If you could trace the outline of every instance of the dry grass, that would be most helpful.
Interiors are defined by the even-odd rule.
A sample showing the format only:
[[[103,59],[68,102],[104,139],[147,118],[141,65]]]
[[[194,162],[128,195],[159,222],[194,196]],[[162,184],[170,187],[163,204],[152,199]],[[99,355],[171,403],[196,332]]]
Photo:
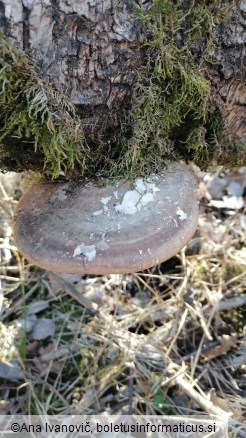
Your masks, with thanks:
[[[203,174],[194,168],[199,180],[199,192],[201,212],[198,232],[189,245],[169,261],[150,270],[133,275],[90,276],[56,275],[30,265],[18,252],[14,245],[10,227],[16,202],[22,191],[21,176],[6,175],[1,177],[0,183],[1,197],[1,237],[0,241],[1,255],[2,304],[0,330],[1,361],[14,364],[16,373],[10,376],[4,375],[0,379],[0,413],[57,414],[91,414],[106,411],[110,413],[161,414],[214,414],[229,418],[231,437],[246,436],[246,251],[246,217],[242,202],[243,194],[231,195],[228,188],[231,181],[239,183],[245,194],[246,182],[245,169],[228,171],[223,174]],[[50,320],[50,332],[39,339],[34,334],[35,323],[44,318]],[[221,193],[215,195],[213,184],[224,181]]]

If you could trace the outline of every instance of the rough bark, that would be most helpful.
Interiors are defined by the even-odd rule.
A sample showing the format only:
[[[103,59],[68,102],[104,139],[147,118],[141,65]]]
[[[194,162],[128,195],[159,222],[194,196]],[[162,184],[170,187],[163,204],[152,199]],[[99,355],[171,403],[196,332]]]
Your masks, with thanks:
[[[127,109],[137,71],[144,61],[141,46],[145,36],[141,22],[137,17],[131,0],[0,0],[0,25],[6,35],[10,36],[20,48],[32,55],[37,62],[41,72],[52,80],[54,87],[64,91],[75,105],[84,122],[87,130],[94,133],[100,132],[106,141],[114,136],[120,123],[122,112]],[[215,105],[219,104],[223,115],[228,133],[238,142],[246,142],[246,69],[246,0],[242,0],[237,3],[226,24],[218,28],[216,45],[218,46],[215,68],[208,67],[206,75],[210,80],[213,90],[212,97]],[[150,6],[152,1],[138,0],[138,5],[144,10]]]
[[[213,89],[214,97],[219,103],[223,113],[228,132],[239,141],[246,142],[246,0],[240,0],[232,13],[227,23],[218,30],[216,43],[218,50],[216,56],[218,65],[215,70],[209,69],[209,74]]]
[[[79,112],[88,119],[88,125],[95,126],[102,123],[102,119],[107,126],[117,126],[121,107],[125,105],[134,79],[136,70],[140,64],[140,54],[139,49],[142,38],[140,26],[130,0],[21,0],[2,0],[0,4],[2,13],[2,24],[5,28],[5,32],[11,36],[19,47],[31,54],[36,60],[42,72],[51,77],[55,87],[65,92],[76,106]]]

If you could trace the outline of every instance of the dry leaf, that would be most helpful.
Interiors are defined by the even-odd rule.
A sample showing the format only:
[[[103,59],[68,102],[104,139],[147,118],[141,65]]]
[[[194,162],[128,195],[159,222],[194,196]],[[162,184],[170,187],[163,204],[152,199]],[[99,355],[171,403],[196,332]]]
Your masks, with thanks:
[[[244,207],[244,200],[242,197],[232,196],[223,196],[222,200],[211,200],[209,204],[211,206],[219,209],[223,209],[238,210]]]
[[[210,239],[214,242],[219,243],[223,242],[224,245],[224,239],[227,229],[226,225],[219,222],[213,215],[209,216],[208,215],[206,216],[201,216],[199,219],[199,226],[200,232],[206,239]]]
[[[33,362],[35,366],[38,370],[40,374],[41,377],[45,375],[48,368],[49,372],[51,372],[58,375],[61,371],[64,365],[60,362],[58,361],[54,361],[51,365],[51,366],[47,363],[43,362],[38,358],[37,357],[33,359]]]
[[[38,370],[41,377],[46,373],[48,366],[48,364],[40,361],[39,358],[36,357],[32,359],[32,361],[34,364],[37,370]]]
[[[55,332],[55,326],[52,320],[45,318],[40,318],[42,319],[38,319],[33,329],[31,334],[31,338],[34,340],[42,340],[53,336]]]
[[[17,324],[20,329],[25,330],[26,333],[30,333],[33,329],[34,325],[35,325],[37,320],[37,316],[33,314],[32,315],[28,315],[26,319],[22,318],[24,319],[19,320]]]
[[[81,281],[82,277],[83,276],[76,274],[62,273],[58,275],[60,275],[60,277],[61,277],[66,281],[70,283],[76,283]]]
[[[10,362],[0,362],[0,378],[8,380],[13,382],[17,382],[23,379],[24,377],[23,373],[17,361],[15,360],[14,360]]]
[[[239,183],[235,181],[231,181],[228,185],[226,189],[228,194],[228,195],[232,196],[239,197],[243,196],[244,189],[242,185]]]
[[[219,339],[220,343],[221,344],[216,346],[210,350],[206,352],[203,352],[202,355],[205,359],[207,361],[211,360],[224,354],[225,354],[234,346],[235,342],[235,338],[232,336],[226,335],[221,335],[223,336]]]
[[[241,407],[239,402],[227,399],[228,398],[222,398],[218,396],[217,395],[213,389],[210,394],[210,400],[216,405],[225,411],[229,413],[229,412],[233,412],[234,415],[237,420],[244,420],[243,416],[242,407]]]
[[[47,309],[49,306],[49,302],[45,301],[38,301],[34,302],[27,307],[27,315],[36,314],[42,311]]]
[[[47,355],[45,354],[50,353],[56,350],[57,347],[55,343],[53,341],[51,344],[50,342],[47,346],[43,347],[41,346],[38,351],[39,355]]]
[[[216,177],[211,180],[210,181],[207,186],[207,189],[209,193],[213,199],[221,199],[224,194],[224,191],[226,187],[227,183],[225,179],[223,178]]]
[[[35,341],[27,343],[26,347],[26,351],[27,353],[31,353],[32,354],[37,353],[37,351],[39,347],[40,343],[38,341]]]

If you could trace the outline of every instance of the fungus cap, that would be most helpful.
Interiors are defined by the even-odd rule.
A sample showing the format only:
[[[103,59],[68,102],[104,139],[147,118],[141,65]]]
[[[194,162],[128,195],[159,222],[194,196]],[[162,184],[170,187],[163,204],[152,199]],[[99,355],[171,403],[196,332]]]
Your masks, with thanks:
[[[91,183],[54,183],[35,185],[25,193],[18,204],[14,224],[15,243],[25,257],[37,265],[50,271],[101,275],[115,273],[125,273],[136,272],[151,267],[172,257],[189,241],[196,229],[198,218],[198,205],[196,197],[196,184],[194,176],[187,167],[177,162],[169,164],[161,174],[152,176],[145,179],[140,178],[132,182],[122,180],[114,185],[99,188]]]

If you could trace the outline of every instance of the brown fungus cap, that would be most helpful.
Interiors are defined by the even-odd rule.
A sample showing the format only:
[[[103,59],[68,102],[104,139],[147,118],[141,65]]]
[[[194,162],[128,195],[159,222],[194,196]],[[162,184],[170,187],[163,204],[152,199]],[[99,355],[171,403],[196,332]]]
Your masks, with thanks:
[[[121,181],[112,186],[99,188],[91,183],[54,183],[35,185],[25,193],[18,204],[14,224],[14,232],[16,245],[24,255],[35,264],[50,271],[101,275],[115,273],[125,273],[136,272],[151,267],[172,257],[189,241],[196,229],[198,217],[198,205],[196,197],[196,184],[194,176],[187,167],[177,162],[172,162],[161,174],[144,179],[140,178],[132,182]]]

